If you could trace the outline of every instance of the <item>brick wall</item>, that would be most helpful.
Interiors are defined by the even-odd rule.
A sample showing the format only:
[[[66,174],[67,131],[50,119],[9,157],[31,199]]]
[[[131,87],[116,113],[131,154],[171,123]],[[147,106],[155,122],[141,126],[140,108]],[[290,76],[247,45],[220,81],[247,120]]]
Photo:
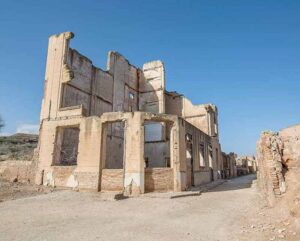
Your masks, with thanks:
[[[264,193],[271,204],[275,202],[277,197],[287,192],[292,192],[297,183],[299,183],[300,177],[300,125],[284,129],[278,133],[270,132],[270,131],[262,133],[261,137],[257,144],[257,158],[259,171],[258,174],[258,181],[260,189]]]
[[[101,187],[101,191],[122,191],[123,189],[123,180],[124,170],[122,169],[102,169]]]
[[[171,168],[146,168],[145,171],[145,190],[146,192],[157,191],[173,191],[174,186],[173,175],[173,169]]]

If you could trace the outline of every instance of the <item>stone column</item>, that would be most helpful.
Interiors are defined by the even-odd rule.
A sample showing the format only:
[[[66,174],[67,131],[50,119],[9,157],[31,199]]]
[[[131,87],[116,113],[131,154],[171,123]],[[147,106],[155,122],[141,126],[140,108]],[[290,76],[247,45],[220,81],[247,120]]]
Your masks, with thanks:
[[[133,196],[138,195],[144,192],[144,134],[143,117],[143,113],[139,112],[133,112],[131,117],[128,118],[125,127],[125,147],[124,178],[124,196]]]

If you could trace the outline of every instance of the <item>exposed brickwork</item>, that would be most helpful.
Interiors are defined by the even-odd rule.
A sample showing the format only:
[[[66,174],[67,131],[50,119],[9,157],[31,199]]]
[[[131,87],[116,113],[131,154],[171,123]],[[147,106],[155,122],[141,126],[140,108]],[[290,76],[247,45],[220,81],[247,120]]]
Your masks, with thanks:
[[[300,139],[300,125],[281,130],[279,133],[269,132],[264,132],[257,144],[257,157],[259,170],[258,177],[260,188],[271,204],[274,204],[276,197],[281,196],[286,193],[287,197],[291,197],[295,198],[298,192],[300,180]]]
[[[101,191],[122,191],[123,189],[123,182],[124,170],[122,169],[104,169],[102,170],[101,187]]]
[[[145,188],[146,192],[157,191],[169,191],[173,190],[173,169],[171,168],[146,168],[145,171]]]
[[[282,161],[282,152],[283,146],[280,138],[278,133],[268,132],[263,132],[257,146],[257,156],[259,168],[259,172],[258,177],[261,190],[266,194],[270,202],[273,202],[274,195],[279,195],[285,192],[285,183],[282,170],[283,170]]]

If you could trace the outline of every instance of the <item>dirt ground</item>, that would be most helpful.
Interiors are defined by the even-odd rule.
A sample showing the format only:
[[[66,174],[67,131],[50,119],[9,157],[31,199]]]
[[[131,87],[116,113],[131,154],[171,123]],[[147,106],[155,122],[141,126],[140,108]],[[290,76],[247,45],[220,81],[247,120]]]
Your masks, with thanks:
[[[162,194],[158,193],[120,200],[115,200],[111,194],[107,194],[67,191],[35,190],[29,195],[25,194],[17,196],[1,194],[0,213],[1,220],[0,225],[0,241],[58,241],[70,240],[74,241],[113,240],[199,240],[207,241],[247,240],[300,240],[300,236],[293,227],[291,221],[273,216],[272,209],[266,207],[256,189],[255,178],[254,174],[230,180],[200,195],[195,195],[191,192],[184,196],[176,198],[170,198],[173,194]],[[4,190],[0,188],[0,193]]]
[[[1,179],[0,180],[0,202],[12,200],[39,195],[46,194],[57,190],[54,189],[43,186],[39,186],[26,184],[15,182],[9,182],[5,180]]]

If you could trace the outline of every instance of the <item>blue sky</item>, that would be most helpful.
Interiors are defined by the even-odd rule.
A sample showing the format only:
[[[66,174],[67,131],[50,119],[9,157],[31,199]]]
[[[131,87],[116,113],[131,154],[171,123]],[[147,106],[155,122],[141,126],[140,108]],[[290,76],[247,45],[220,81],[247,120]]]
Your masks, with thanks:
[[[115,50],[123,54],[133,65],[141,66],[146,61],[161,59],[166,64],[167,90],[175,90],[189,97],[195,104],[208,103],[217,104],[219,111],[219,126],[222,149],[227,152],[234,151],[240,154],[254,154],[256,142],[261,132],[266,129],[277,130],[300,122],[300,0],[283,1],[279,0],[225,0],[193,1],[64,1],[0,1],[0,26],[1,30],[0,45],[0,114],[7,123],[3,133],[14,133],[18,131],[34,131],[39,122],[39,115],[43,90],[43,86],[48,37],[53,34],[66,31],[72,31],[76,34],[71,45],[92,60],[96,66],[105,68],[107,54],[108,50]]]

